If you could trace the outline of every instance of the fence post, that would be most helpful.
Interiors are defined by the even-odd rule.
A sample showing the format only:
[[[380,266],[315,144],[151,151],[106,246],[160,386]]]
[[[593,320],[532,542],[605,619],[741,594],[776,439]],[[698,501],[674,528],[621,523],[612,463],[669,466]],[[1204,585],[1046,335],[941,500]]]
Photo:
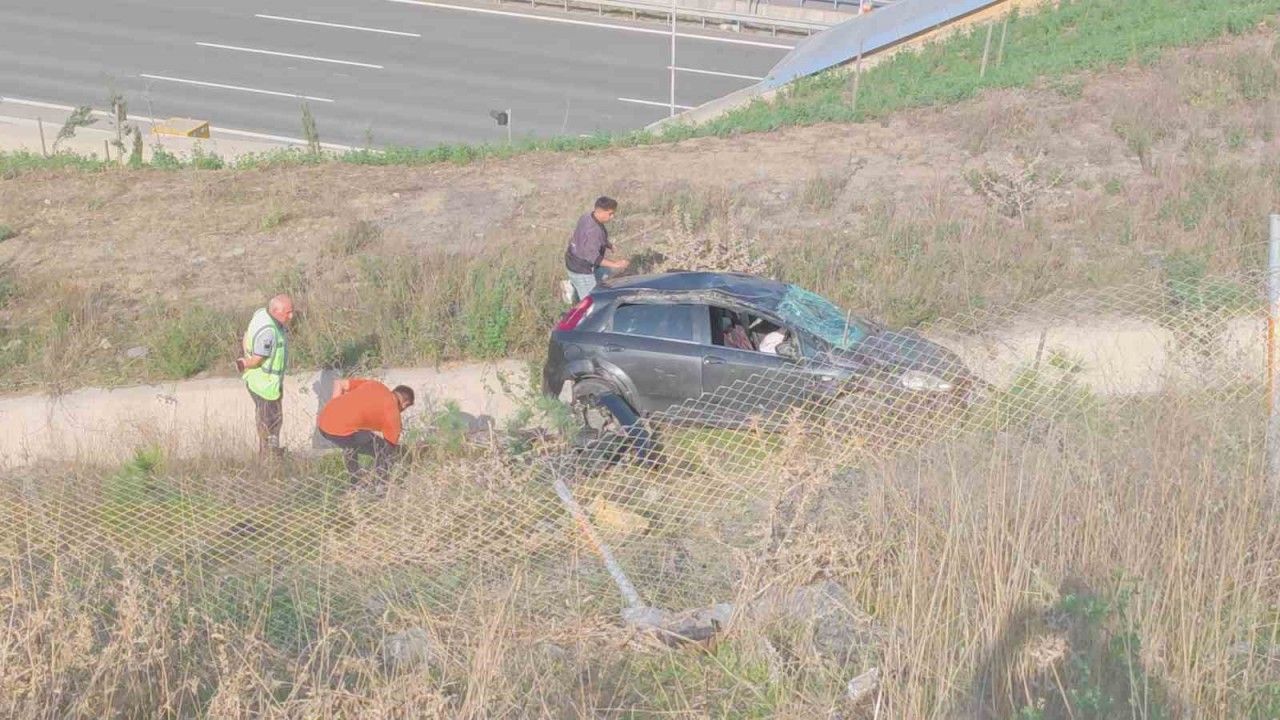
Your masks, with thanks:
[[[862,71],[862,63],[865,38],[860,41],[859,49],[855,63],[854,74],[855,72],[851,101],[851,116],[856,116],[858,96]]]
[[[1267,433],[1267,467],[1268,481],[1273,488],[1280,489],[1280,380],[1277,376],[1280,364],[1280,354],[1277,347],[1277,335],[1280,330],[1280,214],[1271,214],[1269,220],[1269,256],[1267,282],[1268,298],[1267,343],[1266,353],[1267,363],[1268,414]]]
[[[993,34],[994,27],[994,23],[989,23],[985,41],[980,70],[980,78],[985,78]]]

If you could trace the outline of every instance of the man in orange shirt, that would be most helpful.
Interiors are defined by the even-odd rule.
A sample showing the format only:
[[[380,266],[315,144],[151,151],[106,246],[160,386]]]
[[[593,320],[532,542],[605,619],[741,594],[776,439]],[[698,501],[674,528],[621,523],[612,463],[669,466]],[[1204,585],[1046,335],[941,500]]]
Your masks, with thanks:
[[[332,399],[321,411],[317,420],[318,429],[325,438],[343,450],[344,462],[353,484],[361,480],[359,454],[372,455],[375,475],[379,483],[385,483],[389,477],[391,467],[398,457],[401,432],[401,413],[414,404],[414,393],[411,388],[401,385],[392,390],[380,382],[366,379],[343,379],[335,383]]]

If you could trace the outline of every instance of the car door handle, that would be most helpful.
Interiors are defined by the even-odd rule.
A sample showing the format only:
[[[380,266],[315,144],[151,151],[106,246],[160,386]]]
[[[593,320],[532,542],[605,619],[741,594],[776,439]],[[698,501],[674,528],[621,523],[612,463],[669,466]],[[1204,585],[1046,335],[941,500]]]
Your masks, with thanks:
[[[721,358],[713,356],[707,356],[703,358],[703,365],[722,365],[726,362]]]
[[[603,349],[607,352],[620,352],[624,349],[622,346],[614,344],[606,344]]]

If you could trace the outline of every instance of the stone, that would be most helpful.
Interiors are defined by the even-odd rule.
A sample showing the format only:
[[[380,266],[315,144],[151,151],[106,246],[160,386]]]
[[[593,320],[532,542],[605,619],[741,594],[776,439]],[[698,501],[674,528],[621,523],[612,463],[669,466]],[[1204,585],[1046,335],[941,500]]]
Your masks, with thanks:
[[[411,628],[386,638],[382,643],[381,652],[384,665],[387,669],[400,671],[413,669],[430,665],[435,662],[435,652],[428,634],[421,628]]]
[[[135,346],[125,350],[125,356],[130,359],[141,359],[146,358],[149,354],[149,349],[144,346]]]
[[[881,644],[884,633],[870,616],[860,609],[845,589],[834,581],[828,580],[801,587],[789,592],[781,591],[767,595],[751,609],[750,613],[757,622],[784,620],[813,627],[812,641],[818,653],[844,663]]]
[[[701,642],[709,639],[726,626],[733,614],[734,606],[729,603],[721,603],[710,607],[678,612],[673,612],[651,607],[626,608],[621,612],[624,624],[643,631],[651,633],[665,644],[673,646],[689,642]]]
[[[645,517],[629,510],[620,504],[607,501],[602,495],[597,495],[590,505],[594,521],[600,527],[620,535],[640,535],[648,532],[650,528],[650,522]]]
[[[880,685],[881,675],[879,668],[873,668],[850,679],[847,685],[847,697],[855,705],[860,703],[870,697]]]

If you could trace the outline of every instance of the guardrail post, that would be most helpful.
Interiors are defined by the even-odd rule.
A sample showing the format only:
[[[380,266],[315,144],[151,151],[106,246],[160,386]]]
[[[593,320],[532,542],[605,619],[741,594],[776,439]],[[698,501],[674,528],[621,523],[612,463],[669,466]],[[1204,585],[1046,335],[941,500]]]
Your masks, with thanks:
[[[1277,336],[1280,323],[1280,214],[1271,214],[1269,220],[1269,257],[1267,281],[1268,299],[1267,343],[1266,351],[1268,404],[1267,444],[1267,469],[1268,481],[1272,489],[1280,489],[1280,378],[1276,375],[1280,367],[1280,354],[1277,347]]]

